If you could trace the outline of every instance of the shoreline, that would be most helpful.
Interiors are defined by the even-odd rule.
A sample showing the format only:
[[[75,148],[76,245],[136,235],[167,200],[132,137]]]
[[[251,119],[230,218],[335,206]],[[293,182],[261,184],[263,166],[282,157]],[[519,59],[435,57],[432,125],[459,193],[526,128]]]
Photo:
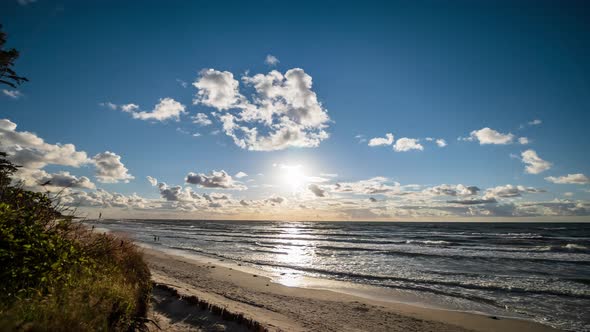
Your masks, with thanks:
[[[145,246],[141,246],[144,256],[152,272],[152,278],[155,283],[172,287],[184,296],[195,296],[232,312],[241,313],[254,319],[271,331],[448,331],[501,331],[505,332],[560,331],[549,326],[529,320],[503,316],[491,316],[487,314],[426,307],[394,301],[387,301],[355,295],[335,290],[286,286],[275,282],[269,277],[253,268],[235,268],[229,263],[217,262],[206,256],[187,257]]]

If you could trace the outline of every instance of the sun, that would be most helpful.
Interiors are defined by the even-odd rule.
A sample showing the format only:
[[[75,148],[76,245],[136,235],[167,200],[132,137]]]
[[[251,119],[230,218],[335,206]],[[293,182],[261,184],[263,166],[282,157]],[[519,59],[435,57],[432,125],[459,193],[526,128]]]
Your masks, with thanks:
[[[285,185],[289,187],[293,191],[298,191],[304,187],[306,181],[306,177],[304,173],[302,165],[290,166],[282,166],[283,170],[282,179]]]

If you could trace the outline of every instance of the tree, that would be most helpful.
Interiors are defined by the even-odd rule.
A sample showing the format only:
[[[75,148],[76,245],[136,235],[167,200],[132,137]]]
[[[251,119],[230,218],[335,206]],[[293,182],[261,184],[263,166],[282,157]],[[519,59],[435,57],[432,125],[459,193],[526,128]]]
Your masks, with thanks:
[[[15,48],[9,49],[4,50],[4,45],[6,42],[7,35],[2,30],[1,32],[2,26],[0,23],[0,83],[2,83],[15,88],[22,83],[29,80],[27,78],[17,75],[16,72],[10,67],[13,67],[15,60],[19,57],[19,53]]]
[[[8,186],[9,186],[12,180],[11,177],[18,169],[18,166],[14,165],[13,163],[6,159],[7,155],[5,152],[0,152],[0,191],[2,191]]]

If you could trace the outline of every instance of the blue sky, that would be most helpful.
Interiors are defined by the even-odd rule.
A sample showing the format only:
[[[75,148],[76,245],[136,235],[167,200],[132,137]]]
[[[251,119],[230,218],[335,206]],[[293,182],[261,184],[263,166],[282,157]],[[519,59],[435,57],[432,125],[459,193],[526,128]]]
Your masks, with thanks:
[[[560,3],[539,1],[476,3],[471,1],[361,2],[344,5],[340,2],[289,2],[109,1],[15,1],[1,3],[0,20],[9,36],[8,45],[22,52],[15,69],[31,81],[0,95],[0,117],[13,123],[0,142],[16,161],[23,161],[24,152],[5,135],[30,131],[49,144],[70,143],[87,156],[74,162],[49,161],[28,166],[22,177],[30,185],[66,170],[69,181],[86,176],[93,185],[67,187],[73,204],[89,211],[110,210],[113,216],[147,215],[192,217],[247,218],[388,219],[479,217],[582,217],[590,215],[588,133],[590,94],[589,6],[583,2]],[[326,136],[307,143],[293,140],[269,145],[253,140],[240,147],[221,123],[222,115],[230,113],[237,119],[247,113],[272,112],[276,127],[265,126],[260,119],[240,123],[264,136],[279,127],[312,137],[322,131]],[[266,75],[275,69],[281,76],[279,97],[273,99],[255,90],[256,74]],[[163,98],[170,98],[185,111],[163,119],[142,119],[138,112],[151,112]],[[214,100],[210,97],[234,81],[239,85],[233,102]],[[532,173],[526,171],[523,152],[531,149],[539,159]],[[192,84],[222,77],[230,72],[233,78],[205,89]],[[287,88],[290,69],[294,79],[313,79],[312,86]],[[370,138],[385,137],[387,132],[394,135],[392,143],[369,147]],[[302,114],[324,116],[305,127],[297,121]],[[196,113],[204,113],[212,124],[204,126],[192,122]],[[293,93],[310,97],[304,107],[297,107],[298,97],[285,101]],[[403,139],[417,150],[395,151],[393,145],[405,143]],[[186,182],[188,172],[205,175],[196,183]],[[46,155],[49,148],[31,145],[27,149]],[[166,195],[166,189],[176,187],[185,197]],[[223,169],[222,183],[206,182]],[[117,156],[126,173],[111,154],[93,158],[106,150]],[[443,148],[426,138],[445,139]],[[205,193],[227,198],[209,199],[198,196]],[[264,62],[268,54],[279,60],[273,64]],[[125,112],[122,106],[136,104],[138,108]],[[350,184],[349,191],[340,190],[338,184]],[[245,172],[249,176],[236,179],[237,172]],[[158,179],[153,187],[145,176]],[[112,193],[121,193],[115,205]],[[520,137],[527,137],[527,144],[519,144]],[[290,117],[288,126],[280,117]],[[462,187],[478,187],[467,192]]]

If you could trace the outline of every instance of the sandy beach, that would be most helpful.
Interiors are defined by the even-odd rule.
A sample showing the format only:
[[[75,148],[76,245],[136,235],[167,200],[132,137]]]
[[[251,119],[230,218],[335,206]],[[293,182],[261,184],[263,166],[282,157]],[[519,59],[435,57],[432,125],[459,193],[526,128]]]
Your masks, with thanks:
[[[182,300],[191,297],[248,320],[255,321],[259,330],[278,331],[498,331],[507,332],[558,331],[550,327],[530,321],[452,311],[432,309],[394,302],[386,302],[325,290],[290,287],[271,282],[269,278],[212,262],[206,258],[200,259],[188,258],[146,248],[144,254],[151,270],[154,283],[162,287],[155,287],[152,316],[163,330],[182,331],[235,331],[246,330],[246,326],[224,320],[219,313],[215,314]]]

